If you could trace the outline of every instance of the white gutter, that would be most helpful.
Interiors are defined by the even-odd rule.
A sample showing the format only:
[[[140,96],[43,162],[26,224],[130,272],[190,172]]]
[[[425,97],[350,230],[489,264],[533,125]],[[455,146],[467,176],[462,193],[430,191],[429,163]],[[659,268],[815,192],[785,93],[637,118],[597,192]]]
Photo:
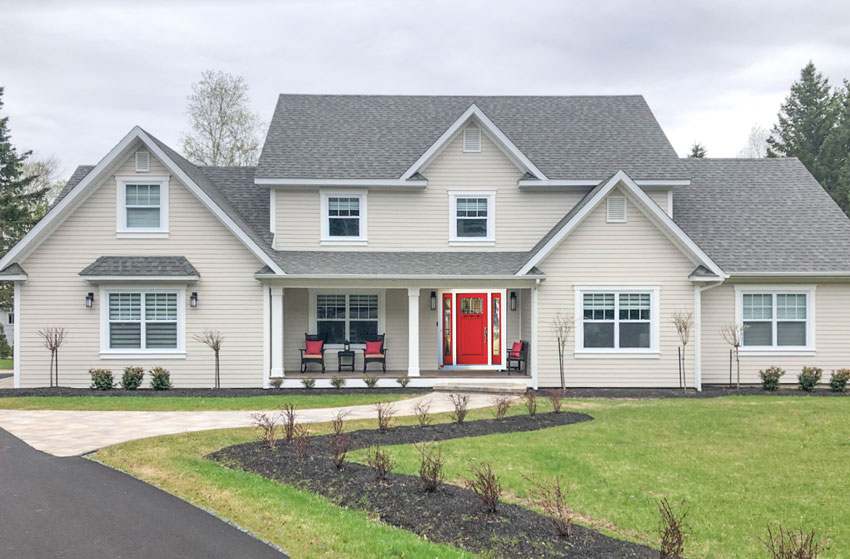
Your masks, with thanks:
[[[520,187],[595,187],[606,179],[564,179],[560,180],[554,179],[545,180],[531,179],[522,179],[517,182]],[[676,179],[664,180],[649,179],[645,180],[634,180],[635,184],[642,187],[664,187],[689,186],[692,182],[688,179]]]
[[[831,277],[840,278],[850,278],[850,271],[835,271],[813,272],[804,272],[788,271],[786,272],[740,272],[728,274],[728,277],[735,278],[764,277],[790,277],[813,278],[823,277],[827,278]]]
[[[519,276],[512,274],[486,275],[442,275],[426,274],[422,275],[410,274],[294,274],[279,275],[271,274],[254,274],[255,279],[282,279],[293,280],[312,279],[321,280],[326,279],[365,280],[450,280],[454,281],[461,280],[472,280],[476,281],[489,280],[510,281],[523,280],[528,281],[545,279],[546,276],[534,275]]]
[[[400,187],[423,188],[427,186],[428,180],[377,179],[261,179],[254,179],[254,184],[263,186],[278,187],[300,187],[309,186],[332,187]]]

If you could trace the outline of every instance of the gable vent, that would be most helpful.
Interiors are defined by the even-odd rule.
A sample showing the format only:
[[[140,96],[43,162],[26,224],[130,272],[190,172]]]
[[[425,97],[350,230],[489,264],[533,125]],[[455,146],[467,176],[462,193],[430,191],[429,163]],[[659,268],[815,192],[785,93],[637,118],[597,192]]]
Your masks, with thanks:
[[[481,152],[481,131],[478,127],[470,125],[465,128],[463,134],[463,152]]]
[[[145,151],[139,151],[135,153],[135,170],[138,172],[150,172],[150,156],[149,152]]]
[[[623,196],[609,196],[607,199],[607,223],[626,223],[626,198]]]

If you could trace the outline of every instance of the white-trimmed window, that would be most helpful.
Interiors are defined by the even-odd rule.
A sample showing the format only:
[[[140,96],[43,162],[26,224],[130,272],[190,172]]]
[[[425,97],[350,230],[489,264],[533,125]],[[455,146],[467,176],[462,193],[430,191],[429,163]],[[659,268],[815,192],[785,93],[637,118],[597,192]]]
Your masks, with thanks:
[[[322,192],[321,197],[322,226],[321,235],[322,244],[366,244],[367,237],[366,232],[366,217],[367,213],[365,192]]]
[[[168,232],[168,177],[118,177],[117,182],[117,230],[119,235],[148,237],[165,236]]]
[[[455,244],[493,244],[495,240],[495,209],[494,205],[495,192],[474,192],[450,191],[450,243]]]
[[[773,288],[748,288],[741,285],[737,290],[737,314],[740,322],[745,328],[743,336],[743,350],[809,350],[813,348],[813,322],[814,290],[810,288],[793,288],[789,289]]]
[[[612,289],[587,289],[583,288],[576,291],[576,303],[580,316],[576,341],[576,352],[581,353],[657,353],[658,323],[658,288]]]
[[[102,291],[102,353],[111,354],[149,354],[174,354],[183,352],[185,335],[184,330],[185,318],[184,289],[126,289]]]
[[[314,317],[315,331],[318,335],[326,335],[328,345],[341,345],[347,340],[354,345],[364,345],[367,335],[380,334],[383,321],[384,292],[362,291],[324,291],[311,293],[311,313]]]

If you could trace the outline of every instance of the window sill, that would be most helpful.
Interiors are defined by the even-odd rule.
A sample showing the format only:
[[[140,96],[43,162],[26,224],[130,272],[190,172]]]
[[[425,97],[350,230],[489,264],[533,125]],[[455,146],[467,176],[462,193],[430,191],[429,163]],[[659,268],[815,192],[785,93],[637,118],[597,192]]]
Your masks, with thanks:
[[[742,347],[738,350],[741,356],[765,357],[770,356],[789,356],[812,357],[816,355],[816,351],[815,348],[785,348],[773,347],[751,348],[744,348]]]
[[[126,352],[111,352],[100,352],[100,359],[105,360],[125,360],[129,359],[146,360],[186,359],[186,352],[146,352],[142,351]]]
[[[612,350],[614,351],[578,351],[573,354],[576,359],[659,359],[661,356],[660,352],[655,351],[641,352]]]
[[[451,239],[449,242],[449,246],[495,246],[495,240],[493,239],[472,240],[468,239]]]
[[[170,236],[168,231],[116,231],[116,237],[120,239],[157,239],[161,238],[166,239]]]
[[[369,242],[365,239],[320,239],[320,246],[367,246]]]

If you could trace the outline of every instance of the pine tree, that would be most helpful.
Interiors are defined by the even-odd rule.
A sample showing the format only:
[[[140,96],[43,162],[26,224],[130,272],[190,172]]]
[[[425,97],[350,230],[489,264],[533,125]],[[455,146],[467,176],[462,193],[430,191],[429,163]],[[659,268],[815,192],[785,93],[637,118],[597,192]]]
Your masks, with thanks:
[[[835,93],[835,124],[821,146],[816,162],[817,176],[823,186],[843,210],[850,216],[850,81],[845,79],[843,88]]]
[[[689,153],[688,158],[705,158],[707,154],[707,149],[702,144],[698,142],[694,142],[691,148],[691,152]]]

